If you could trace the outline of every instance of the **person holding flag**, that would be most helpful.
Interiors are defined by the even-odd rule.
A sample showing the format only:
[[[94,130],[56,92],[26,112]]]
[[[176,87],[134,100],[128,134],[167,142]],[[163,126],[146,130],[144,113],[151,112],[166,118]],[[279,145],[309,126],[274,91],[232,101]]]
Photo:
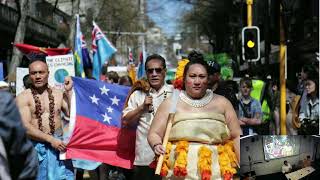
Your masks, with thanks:
[[[52,180],[57,179],[73,179],[73,168],[70,161],[60,161],[58,157],[60,152],[65,151],[66,145],[62,140],[62,128],[61,111],[67,116],[69,116],[69,100],[71,87],[67,86],[66,85],[65,92],[49,86],[48,83],[48,78],[49,74],[48,67],[45,61],[37,59],[31,62],[29,66],[29,72],[32,83],[31,88],[25,90],[17,96],[16,100],[22,119],[23,124],[26,128],[28,137],[32,140],[35,148],[38,154],[39,164],[39,171],[37,179],[41,180],[46,179]]]
[[[147,141],[148,132],[154,116],[160,103],[170,96],[172,93],[172,87],[166,84],[165,85],[166,65],[165,60],[161,55],[155,54],[147,57],[145,64],[145,69],[147,73],[147,79],[149,87],[144,87],[144,90],[139,90],[133,91],[128,100],[127,107],[123,111],[123,116],[122,121],[125,126],[137,126],[136,139],[135,155],[133,175],[133,179],[140,180],[146,180],[155,179],[159,178],[154,175],[154,170],[149,167],[154,158],[154,154],[152,150]]]

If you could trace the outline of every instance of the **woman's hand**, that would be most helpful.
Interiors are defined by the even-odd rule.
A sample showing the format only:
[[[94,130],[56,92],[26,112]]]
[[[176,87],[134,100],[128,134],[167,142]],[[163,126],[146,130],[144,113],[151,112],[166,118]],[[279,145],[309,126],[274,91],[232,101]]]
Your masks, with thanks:
[[[157,155],[161,155],[165,154],[165,150],[163,146],[161,145],[163,144],[157,144],[155,145],[154,145],[153,149],[155,154]]]

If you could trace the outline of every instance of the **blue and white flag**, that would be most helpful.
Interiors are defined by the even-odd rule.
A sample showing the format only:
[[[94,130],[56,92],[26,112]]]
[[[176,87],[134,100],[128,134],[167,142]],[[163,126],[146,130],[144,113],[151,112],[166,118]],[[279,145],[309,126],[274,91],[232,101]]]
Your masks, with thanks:
[[[117,50],[106,37],[101,30],[94,21],[93,23],[92,40],[93,60],[93,76],[96,80],[100,80],[101,70],[102,67],[106,60],[108,62],[113,54],[117,51]]]
[[[77,18],[76,27],[76,34],[74,48],[74,54],[75,68],[75,72],[76,76],[85,77],[84,69],[83,64],[82,44],[82,40],[83,36],[81,31],[80,29],[80,25],[79,16],[77,13],[76,18]]]

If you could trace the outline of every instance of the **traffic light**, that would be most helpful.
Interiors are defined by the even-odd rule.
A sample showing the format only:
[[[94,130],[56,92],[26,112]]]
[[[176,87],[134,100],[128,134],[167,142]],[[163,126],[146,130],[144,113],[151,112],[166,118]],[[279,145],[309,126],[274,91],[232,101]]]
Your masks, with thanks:
[[[244,27],[242,30],[242,56],[244,60],[251,61],[258,61],[260,58],[260,37],[259,28],[255,26],[251,26],[249,27]]]

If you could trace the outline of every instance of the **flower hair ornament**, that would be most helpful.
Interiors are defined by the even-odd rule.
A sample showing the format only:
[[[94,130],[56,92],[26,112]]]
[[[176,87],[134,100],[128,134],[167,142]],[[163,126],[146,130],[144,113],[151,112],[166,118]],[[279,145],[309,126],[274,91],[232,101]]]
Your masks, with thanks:
[[[177,70],[176,72],[175,79],[173,85],[175,89],[177,89],[181,90],[183,86],[183,77],[184,69],[186,65],[189,61],[188,59],[183,59],[179,61],[178,64]]]

